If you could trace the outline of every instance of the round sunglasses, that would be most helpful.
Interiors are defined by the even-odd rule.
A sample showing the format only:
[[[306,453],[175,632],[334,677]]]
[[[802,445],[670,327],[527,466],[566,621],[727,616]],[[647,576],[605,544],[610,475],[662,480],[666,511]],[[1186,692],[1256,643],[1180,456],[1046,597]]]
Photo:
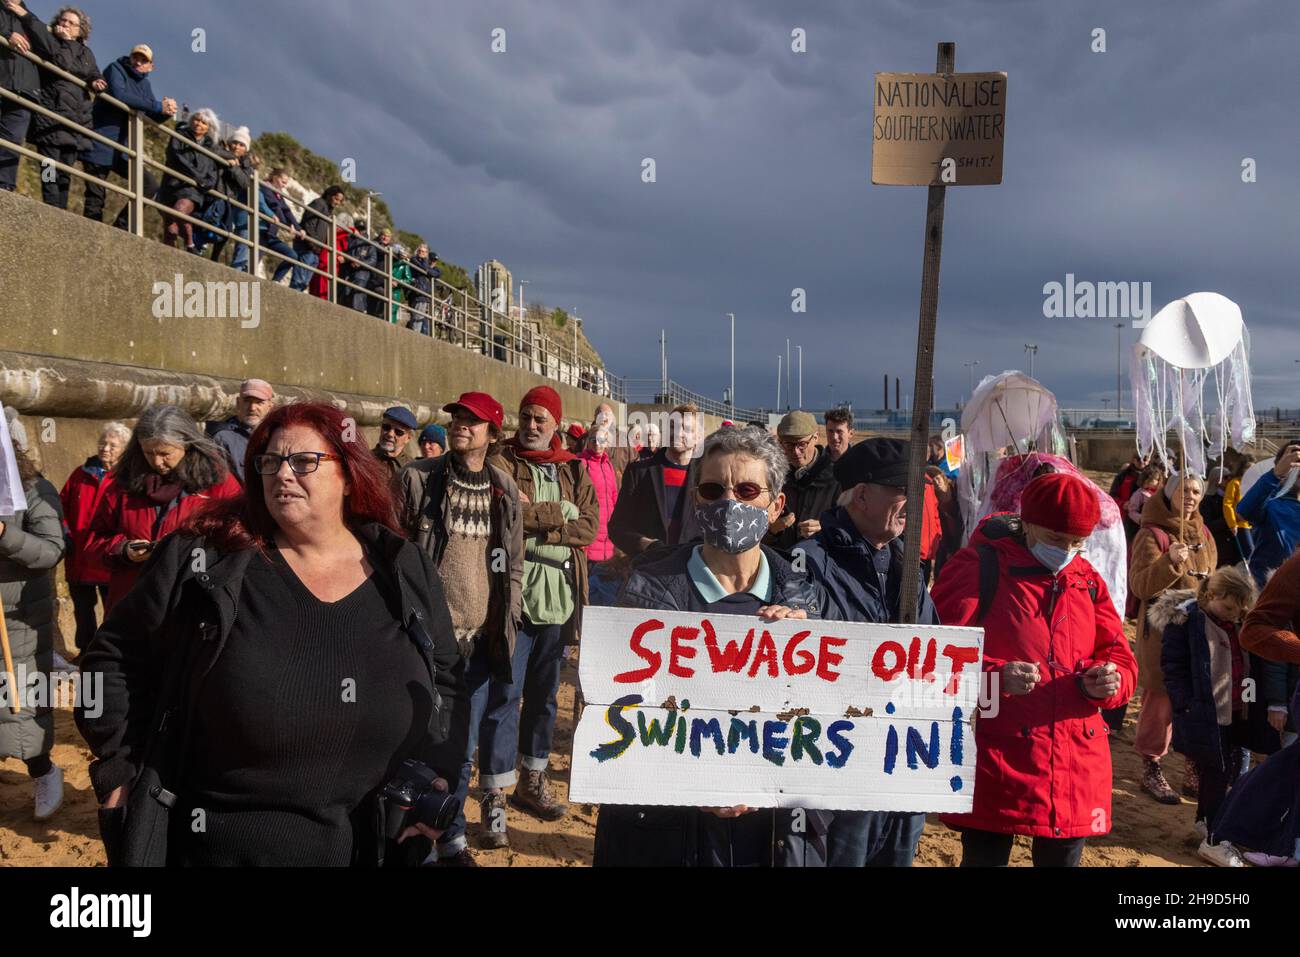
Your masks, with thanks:
[[[715,501],[721,499],[729,489],[734,491],[737,499],[744,502],[751,502],[769,489],[754,482],[741,482],[731,486],[715,482],[704,482],[698,484],[696,488],[699,497],[706,501]]]

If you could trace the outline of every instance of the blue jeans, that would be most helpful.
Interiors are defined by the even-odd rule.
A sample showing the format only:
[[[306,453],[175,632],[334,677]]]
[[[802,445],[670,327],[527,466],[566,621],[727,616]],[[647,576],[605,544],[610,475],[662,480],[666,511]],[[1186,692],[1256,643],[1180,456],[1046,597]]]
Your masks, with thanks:
[[[489,693],[489,710],[496,705],[507,711],[498,730],[502,738],[516,740],[522,766],[529,770],[545,770],[548,766],[557,715],[556,695],[558,691],[564,648],[561,625],[537,625],[525,618],[519,630],[512,664],[514,681],[507,687],[495,686]]]
[[[233,216],[233,225],[230,231],[242,239],[247,239],[249,235],[249,217],[247,212],[241,209],[236,209]],[[250,247],[238,242],[232,256],[231,267],[236,270],[247,272],[249,260]]]
[[[485,641],[479,639],[469,660],[463,659],[456,667],[463,670],[462,689],[453,711],[449,736],[437,749],[436,770],[447,780],[449,788],[462,802],[462,811],[439,841],[439,856],[453,856],[466,846],[463,804],[467,800],[475,751],[478,750],[480,786],[484,790],[509,786],[515,782],[515,736],[517,732],[517,711],[490,705],[494,698],[499,702],[508,697],[508,688],[502,696],[499,683],[491,677],[491,669]],[[512,720],[505,722],[506,714],[512,714]],[[502,733],[503,725],[508,723],[507,733]]]
[[[273,276],[273,281],[279,283],[292,268],[291,288],[300,292],[307,288],[312,274],[303,266],[294,264],[299,262],[308,267],[315,267],[319,261],[315,253],[305,251],[300,254],[280,239],[265,232],[262,238],[262,247],[283,259]]]
[[[836,811],[828,835],[828,867],[911,867],[925,822],[924,813]]]

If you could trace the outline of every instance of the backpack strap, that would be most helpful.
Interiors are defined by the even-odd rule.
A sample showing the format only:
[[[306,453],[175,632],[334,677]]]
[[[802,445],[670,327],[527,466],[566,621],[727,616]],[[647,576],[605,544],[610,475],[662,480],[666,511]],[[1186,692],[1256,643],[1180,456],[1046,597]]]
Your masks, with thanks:
[[[979,564],[978,603],[973,625],[981,623],[988,611],[996,595],[1000,574],[1000,562],[996,549],[989,543],[980,543],[977,547]]]

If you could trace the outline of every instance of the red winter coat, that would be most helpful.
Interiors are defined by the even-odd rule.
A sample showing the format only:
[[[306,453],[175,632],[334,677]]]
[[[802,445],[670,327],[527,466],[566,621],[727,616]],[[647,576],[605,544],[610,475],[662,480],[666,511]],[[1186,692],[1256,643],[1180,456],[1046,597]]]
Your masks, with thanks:
[[[1007,536],[991,542],[1000,562],[999,586],[982,622],[974,622],[979,594],[979,558],[976,545],[989,541],[978,528],[969,545],[948,560],[931,595],[944,625],[982,624],[985,630],[984,671],[998,671],[1011,660],[1037,663],[1042,680],[1028,696],[998,695],[996,716],[979,716],[975,728],[977,754],[973,810],[967,814],[941,816],[949,826],[1053,838],[1073,838],[1104,834],[1111,828],[1112,770],[1107,727],[1099,711],[1126,703],[1136,687],[1137,665],[1103,579],[1085,558],[1078,556],[1055,579],[1018,539]],[[1086,698],[1076,674],[1106,660],[1116,664],[1121,681],[1118,693],[1106,701]]]
[[[65,563],[65,576],[69,583],[103,584],[110,582],[111,570],[100,560],[95,560],[85,554],[85,542],[95,510],[104,493],[112,482],[112,472],[107,472],[98,478],[86,467],[99,459],[92,457],[69,476],[60,493],[65,522],[71,534],[72,547],[67,553]]]
[[[105,605],[106,615],[132,587],[144,563],[131,562],[123,553],[126,543],[133,540],[158,541],[183,524],[197,512],[212,501],[240,496],[243,490],[234,475],[228,473],[220,482],[200,492],[184,494],[164,519],[156,534],[154,528],[158,508],[144,496],[127,492],[117,482],[112,482],[103,494],[95,512],[85,540],[84,560],[102,564],[110,570],[109,590]]]

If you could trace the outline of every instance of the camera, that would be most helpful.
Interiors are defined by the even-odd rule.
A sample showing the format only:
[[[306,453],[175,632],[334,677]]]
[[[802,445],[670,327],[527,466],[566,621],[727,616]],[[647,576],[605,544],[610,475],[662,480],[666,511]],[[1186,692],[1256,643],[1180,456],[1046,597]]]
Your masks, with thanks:
[[[437,791],[433,786],[438,774],[417,759],[406,759],[382,790],[385,809],[385,831],[387,839],[395,841],[405,828],[418,823],[435,830],[446,830],[461,811],[462,802],[448,791]]]

